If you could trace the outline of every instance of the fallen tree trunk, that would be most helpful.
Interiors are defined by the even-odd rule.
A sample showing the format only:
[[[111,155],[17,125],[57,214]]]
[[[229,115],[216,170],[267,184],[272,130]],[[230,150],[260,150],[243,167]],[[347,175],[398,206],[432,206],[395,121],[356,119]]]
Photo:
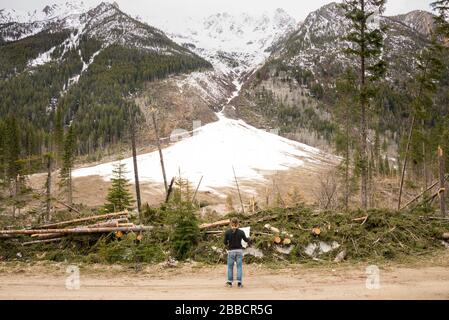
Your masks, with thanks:
[[[447,221],[449,222],[449,218],[441,217],[424,216],[420,216],[420,219],[434,220]]]
[[[52,200],[53,200],[64,206],[70,210],[77,212],[79,214],[81,214],[81,212],[72,206],[69,205],[55,198],[52,198]]]
[[[212,223],[208,223],[202,224],[198,227],[201,229],[206,229],[218,227],[223,226],[230,224],[230,219],[225,219],[227,220],[223,220]]]
[[[205,231],[205,234],[222,234],[226,232],[222,230],[221,230],[219,231]]]
[[[273,215],[267,216],[257,220],[256,222],[259,223],[259,222],[263,222],[265,221],[278,219],[281,215],[279,214],[275,214],[277,215]],[[294,215],[294,213],[289,212],[287,213],[282,214],[282,216],[287,217],[295,216]],[[289,209],[289,207],[286,207],[286,209]],[[259,213],[261,212],[256,212]]]
[[[136,226],[132,223],[120,223],[116,226],[119,227],[133,227]]]
[[[30,236],[33,238],[35,238],[39,240],[44,240],[57,238],[65,235],[61,233],[49,233],[47,234],[34,234]]]
[[[26,242],[22,243],[22,246],[28,245],[32,244],[43,243],[58,242],[62,240],[62,238],[54,238],[52,239],[38,240]]]
[[[78,223],[97,220],[114,218],[115,217],[126,216],[129,214],[127,210],[122,212],[112,213],[102,215],[92,216],[71,220],[54,223],[35,226],[34,229],[49,229],[68,225]]]
[[[154,228],[151,226],[137,226],[135,227],[113,227],[91,228],[85,227],[62,229],[51,229],[29,230],[0,230],[0,234],[15,235],[23,234],[27,235],[38,234],[50,234],[54,233],[65,234],[81,234],[100,233],[119,232],[117,231],[126,232],[139,232],[152,230]]]
[[[79,226],[76,228],[91,228],[110,227],[118,227],[120,226],[119,221],[122,220],[126,220],[127,222],[127,219],[119,219],[117,220],[109,221],[86,226]],[[57,237],[59,237],[63,235],[62,233],[50,233],[46,234],[32,234],[31,237],[35,237],[39,239],[51,239]]]
[[[5,235],[0,234],[0,239],[9,239],[14,237],[11,235],[3,234]]]
[[[277,234],[281,233],[279,232],[281,231],[277,228],[273,227],[269,224],[266,224],[264,227],[264,228]]]

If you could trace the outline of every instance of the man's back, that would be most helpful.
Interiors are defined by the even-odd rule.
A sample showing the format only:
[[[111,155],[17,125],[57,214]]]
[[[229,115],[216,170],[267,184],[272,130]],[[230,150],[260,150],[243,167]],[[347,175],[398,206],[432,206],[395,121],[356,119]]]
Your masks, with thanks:
[[[243,249],[241,241],[243,240],[248,243],[250,243],[250,240],[248,239],[243,231],[237,228],[234,232],[231,228],[225,232],[224,243],[227,246],[228,250],[239,250]]]

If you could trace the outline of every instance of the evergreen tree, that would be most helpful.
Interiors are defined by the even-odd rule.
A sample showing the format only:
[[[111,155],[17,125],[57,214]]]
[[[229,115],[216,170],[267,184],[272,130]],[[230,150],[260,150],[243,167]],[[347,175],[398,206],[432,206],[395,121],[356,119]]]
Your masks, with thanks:
[[[19,164],[21,146],[20,143],[20,135],[19,128],[16,117],[13,115],[8,115],[7,119],[5,131],[5,138],[6,144],[5,149],[6,164],[7,170],[6,174],[9,181],[16,180],[21,170],[20,163]]]
[[[5,188],[6,180],[6,145],[7,147],[6,140],[6,126],[4,122],[5,121],[0,120],[0,137],[2,137],[0,140],[0,191],[4,186]]]
[[[436,30],[437,34],[438,34],[442,36],[449,37],[449,0],[441,0],[431,3],[432,8],[436,11],[438,15],[435,18],[436,26],[437,26]]]
[[[54,114],[54,118],[53,121],[54,125],[53,134],[53,143],[56,156],[55,158],[57,167],[61,164],[62,160],[64,151],[64,132],[62,114],[61,108],[57,108]]]
[[[412,157],[416,165],[423,163],[425,168],[426,156],[426,145],[433,140],[438,143],[438,139],[432,139],[431,132],[428,128],[441,121],[433,109],[434,103],[434,97],[438,87],[437,85],[441,77],[443,48],[439,42],[434,38],[431,44],[419,55],[418,60],[416,79],[412,96],[413,98],[411,105],[411,121],[403,154],[403,160],[401,172],[398,206],[398,210],[401,207],[402,195],[405,176],[409,158]],[[417,122],[421,123],[422,132],[417,132],[415,129]],[[422,175],[425,179],[427,175],[425,172]],[[435,146],[427,146],[435,150]]]
[[[129,181],[125,177],[126,172],[125,169],[125,164],[120,161],[114,166],[113,173],[112,184],[108,192],[107,199],[107,203],[103,206],[107,212],[112,212],[121,211],[127,209],[131,209],[133,201],[132,196],[129,190]]]
[[[60,180],[59,184],[60,188],[66,192],[68,205],[72,205],[73,200],[72,170],[74,164],[76,144],[75,139],[73,128],[74,127],[70,126],[64,140],[64,145],[62,159],[62,165],[60,173]]]
[[[354,138],[353,125],[358,117],[357,112],[354,107],[355,103],[354,92],[357,92],[356,80],[356,76],[352,70],[348,69],[341,77],[337,79],[336,90],[337,94],[336,119],[340,126],[338,127],[335,140],[337,152],[342,155],[344,159],[341,164],[339,171],[342,172],[344,189],[343,202],[346,209],[349,207],[349,200],[352,188],[351,185],[353,180],[350,173],[351,159],[351,151],[354,149],[357,142]]]
[[[380,58],[382,53],[383,44],[382,28],[369,22],[378,14],[380,15],[384,10],[384,6],[387,0],[345,0],[342,6],[345,11],[345,15],[351,24],[351,31],[346,38],[352,45],[346,49],[346,53],[351,56],[356,56],[359,60],[358,64],[359,78],[359,85],[358,102],[360,106],[360,145],[361,153],[360,157],[361,181],[361,207],[366,210],[368,206],[368,149],[367,145],[368,141],[368,118],[367,114],[370,98],[374,96],[375,90],[372,84],[383,76],[386,70],[386,63]]]
[[[9,186],[13,217],[15,214],[16,208],[19,204],[18,198],[22,190],[22,184],[24,184],[23,171],[23,162],[20,158],[21,153],[20,134],[19,127],[15,115],[11,114],[6,118],[5,137],[5,148],[6,178],[6,184]]]

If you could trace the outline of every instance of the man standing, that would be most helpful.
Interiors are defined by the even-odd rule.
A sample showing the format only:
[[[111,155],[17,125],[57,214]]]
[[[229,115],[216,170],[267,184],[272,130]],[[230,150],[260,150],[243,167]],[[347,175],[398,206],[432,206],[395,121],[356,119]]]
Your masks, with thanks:
[[[238,264],[237,265],[237,277],[238,287],[241,288],[243,287],[242,282],[242,264],[243,254],[242,239],[250,245],[251,244],[251,240],[247,238],[244,232],[239,229],[239,220],[236,218],[232,218],[231,222],[230,229],[225,232],[224,243],[228,250],[227,267],[227,277],[228,279],[226,285],[227,287],[231,287],[234,279],[233,274],[234,267],[234,263]]]

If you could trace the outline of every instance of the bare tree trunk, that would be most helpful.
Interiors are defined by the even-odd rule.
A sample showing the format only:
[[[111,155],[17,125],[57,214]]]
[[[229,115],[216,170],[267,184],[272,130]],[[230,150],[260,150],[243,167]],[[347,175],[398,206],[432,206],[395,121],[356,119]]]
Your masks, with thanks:
[[[161,148],[158,130],[157,124],[154,112],[153,111],[152,118],[155,131],[157,145],[159,153],[161,166],[164,181],[164,185],[166,194],[168,193],[168,186],[166,176],[165,168],[164,164],[163,155]]]
[[[362,37],[361,46],[361,108],[361,160],[362,164],[361,171],[361,205],[363,210],[366,210],[368,206],[368,192],[367,188],[368,178],[367,162],[368,158],[367,147],[367,127],[366,110],[367,106],[366,91],[366,76],[365,53],[366,50],[365,45],[365,26],[363,23],[361,33]],[[361,10],[365,13],[365,1],[361,0]]]
[[[140,187],[138,171],[137,156],[136,146],[135,127],[135,123],[134,116],[131,121],[131,137],[132,147],[133,163],[134,169],[135,185],[137,202],[137,206],[139,217],[139,222],[142,223],[141,208],[141,198]]]
[[[366,108],[366,102],[363,96],[361,106],[361,160],[362,164],[361,169],[361,203],[362,209],[366,210],[368,206],[368,192],[367,188],[368,180],[368,168],[367,137],[367,131]],[[362,92],[365,91],[365,71],[362,71]],[[365,60],[366,59],[362,58],[362,69],[365,70]],[[363,95],[366,93],[362,93]]]
[[[424,140],[422,144],[423,152],[423,170],[424,186],[424,190],[426,190],[428,186],[428,178],[426,160],[426,146]],[[425,126],[424,120],[422,120],[422,126],[423,136],[424,136],[425,129],[424,125]]]
[[[16,211],[17,193],[18,195],[17,188],[18,182],[16,176],[13,181],[13,186],[10,187],[11,192],[10,193],[13,201],[12,206],[12,217],[15,218]]]
[[[235,172],[234,167],[232,167],[233,169],[234,176],[238,192],[239,198],[241,205],[243,215],[245,213],[244,208],[244,207],[241,195],[240,190],[238,183],[238,182]]]
[[[68,203],[71,207],[73,204],[73,194],[72,177],[72,168],[68,168],[68,182],[67,186],[68,198]]]
[[[175,178],[173,177],[168,188],[168,190],[166,196],[165,203],[168,203],[169,199],[173,189],[173,185],[175,181]]]
[[[440,207],[441,215],[445,217],[446,216],[445,195],[446,195],[445,188],[445,166],[442,147],[441,149],[440,145],[438,148],[439,168],[439,172],[440,188],[439,193],[440,203]]]
[[[350,190],[349,183],[349,164],[350,158],[349,160],[350,154],[350,146],[349,139],[350,135],[349,130],[350,130],[349,125],[350,125],[349,116],[349,107],[346,107],[346,124],[345,122],[346,128],[346,153],[345,174],[345,199],[344,197],[346,211],[348,211],[349,207],[349,194]]]
[[[415,120],[415,114],[412,118],[412,123],[411,121],[410,129],[408,134],[408,138],[406,147],[405,156],[402,169],[400,184],[399,196],[398,201],[398,210],[402,209],[401,208],[401,206],[403,187],[404,181],[406,168],[407,166],[408,158],[408,154],[411,142],[411,139],[413,131]]]
[[[51,203],[52,183],[52,156],[49,154],[47,158],[47,172],[46,193],[46,215],[44,221],[47,222],[51,220]]]
[[[414,113],[412,119],[407,142],[405,156],[401,175],[400,186],[398,202],[398,210],[400,210],[402,197],[403,188],[405,173],[408,160],[408,154],[409,150],[414,126],[416,118],[416,114],[412,111]],[[420,86],[418,92],[417,98],[420,98],[422,93],[423,87],[423,83],[420,83]],[[425,65],[424,72],[426,75],[427,73],[428,67],[430,62],[427,60]]]

